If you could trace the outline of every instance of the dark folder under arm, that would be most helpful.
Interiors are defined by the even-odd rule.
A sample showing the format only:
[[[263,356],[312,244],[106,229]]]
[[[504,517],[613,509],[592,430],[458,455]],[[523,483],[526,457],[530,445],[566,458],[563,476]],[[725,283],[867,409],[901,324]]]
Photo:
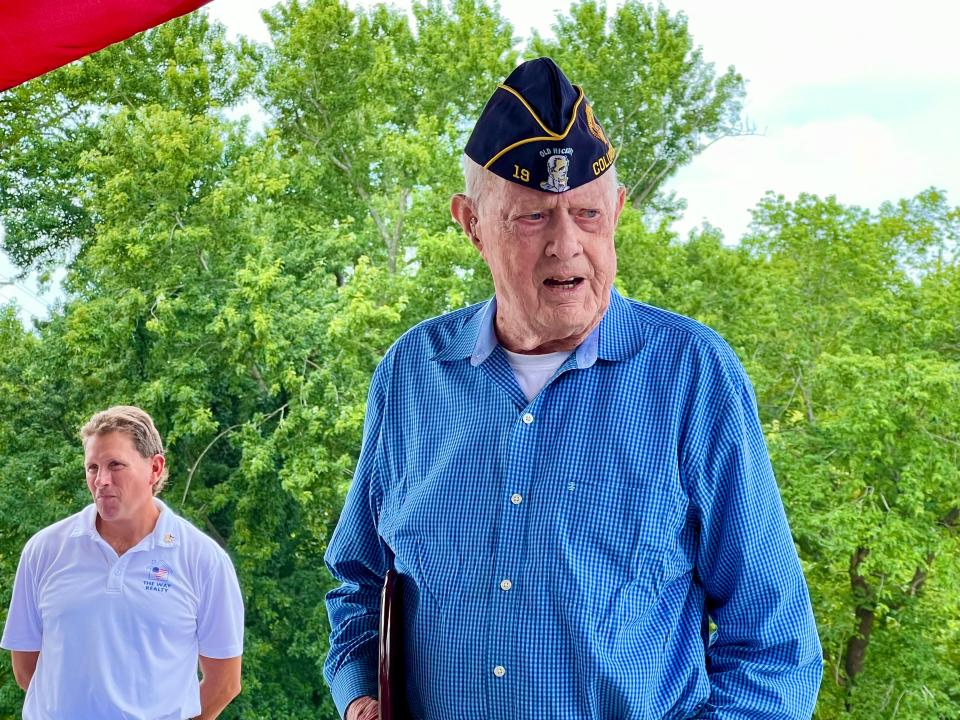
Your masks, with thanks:
[[[408,720],[404,699],[404,676],[402,660],[402,615],[400,611],[400,598],[399,575],[392,569],[386,573],[381,599],[381,610],[379,634],[379,673],[378,686],[379,720]]]

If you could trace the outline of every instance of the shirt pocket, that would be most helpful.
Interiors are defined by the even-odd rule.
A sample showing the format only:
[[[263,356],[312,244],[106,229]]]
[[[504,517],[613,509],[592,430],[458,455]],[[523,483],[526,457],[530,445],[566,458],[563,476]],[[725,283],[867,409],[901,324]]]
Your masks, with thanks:
[[[555,504],[552,538],[560,567],[555,590],[572,604],[593,615],[597,633],[611,638],[626,625],[642,621],[656,605],[664,588],[692,569],[678,544],[687,508],[686,496],[665,481],[654,478],[583,477],[565,480],[554,488]]]

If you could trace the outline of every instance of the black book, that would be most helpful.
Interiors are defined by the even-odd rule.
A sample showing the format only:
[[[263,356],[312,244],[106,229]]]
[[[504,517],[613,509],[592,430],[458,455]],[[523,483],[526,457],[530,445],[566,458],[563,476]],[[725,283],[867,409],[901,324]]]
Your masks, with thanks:
[[[409,720],[404,699],[404,675],[402,657],[402,617],[400,605],[401,598],[399,577],[396,571],[391,568],[386,574],[381,597],[381,610],[379,634],[379,673],[378,686],[379,720]]]

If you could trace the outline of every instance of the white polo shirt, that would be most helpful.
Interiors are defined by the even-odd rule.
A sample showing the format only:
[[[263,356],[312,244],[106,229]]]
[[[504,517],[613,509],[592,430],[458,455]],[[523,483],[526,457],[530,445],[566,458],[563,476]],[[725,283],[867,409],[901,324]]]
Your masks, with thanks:
[[[23,720],[183,720],[201,714],[197,669],[198,655],[225,659],[243,654],[243,606],[236,575],[229,557],[213,540],[155,499],[160,514],[154,531],[120,557],[95,530],[96,508],[92,503],[82,511],[36,533],[25,546],[18,567],[11,604],[0,646],[9,650],[40,651],[38,666],[25,696]]]

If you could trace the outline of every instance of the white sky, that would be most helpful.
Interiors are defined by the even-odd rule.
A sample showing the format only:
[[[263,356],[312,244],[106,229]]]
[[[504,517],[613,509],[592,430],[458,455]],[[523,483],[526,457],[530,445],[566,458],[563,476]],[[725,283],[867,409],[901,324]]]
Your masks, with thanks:
[[[667,186],[689,202],[685,218],[675,226],[682,235],[705,219],[722,230],[730,243],[746,232],[750,210],[768,189],[794,199],[801,191],[836,196],[843,203],[875,208],[881,203],[912,196],[931,185],[944,189],[953,205],[960,205],[960,47],[955,31],[960,25],[960,4],[950,0],[872,0],[809,0],[801,4],[762,0],[664,0],[670,12],[685,12],[693,38],[720,73],[732,63],[748,82],[745,113],[760,135],[720,140],[680,172]],[[264,42],[269,38],[258,11],[273,4],[267,0],[214,0],[208,7],[211,15],[227,25],[231,32]],[[527,37],[532,27],[547,33],[556,11],[570,6],[557,0],[503,0],[500,7],[519,37]],[[0,285],[0,298],[16,296],[26,316],[41,314],[40,301],[13,287]],[[9,277],[9,269],[0,257],[0,283]]]

